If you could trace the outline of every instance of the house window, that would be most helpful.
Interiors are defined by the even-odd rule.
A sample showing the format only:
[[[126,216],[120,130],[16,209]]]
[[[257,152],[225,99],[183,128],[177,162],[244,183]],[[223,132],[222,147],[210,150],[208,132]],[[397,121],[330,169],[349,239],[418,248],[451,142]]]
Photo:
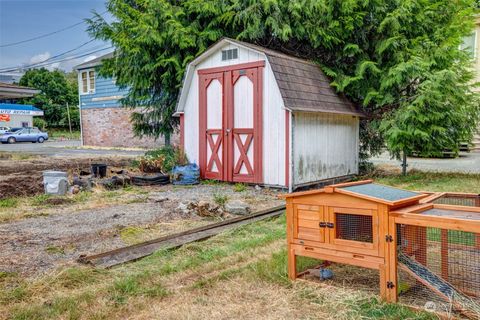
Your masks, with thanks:
[[[93,70],[89,70],[87,71],[82,71],[81,74],[81,94],[87,94],[94,93],[95,91],[95,71]]]
[[[222,61],[237,59],[238,57],[238,49],[236,48],[234,49],[222,50]]]
[[[463,38],[463,42],[460,46],[460,50],[464,50],[469,53],[472,58],[476,58],[476,41],[477,33],[476,31],[471,34]]]

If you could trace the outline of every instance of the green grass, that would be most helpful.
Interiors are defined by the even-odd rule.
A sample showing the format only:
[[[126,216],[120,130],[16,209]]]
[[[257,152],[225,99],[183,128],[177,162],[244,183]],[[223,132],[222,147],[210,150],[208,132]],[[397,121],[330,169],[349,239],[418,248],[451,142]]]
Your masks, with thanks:
[[[18,204],[18,199],[14,198],[5,198],[0,200],[0,208],[13,208],[17,206]]]
[[[36,206],[42,206],[46,205],[46,201],[50,198],[51,198],[51,196],[47,194],[41,194],[36,196],[35,196],[30,199],[30,201],[31,205]]]
[[[231,230],[201,242],[195,242],[173,250],[161,250],[139,261],[108,270],[99,270],[81,267],[70,268],[31,282],[11,274],[0,274],[0,304],[6,305],[7,315],[14,319],[26,319],[83,318],[87,319],[128,317],[132,312],[137,312],[138,301],[153,303],[159,300],[147,300],[151,298],[162,299],[175,294],[165,282],[170,276],[175,279],[181,273],[191,274],[196,277],[186,289],[191,290],[199,290],[198,294],[204,294],[203,290],[215,290],[215,285],[234,285],[236,276],[253,283],[261,289],[265,285],[283,290],[293,290],[300,304],[321,306],[329,316],[335,317],[335,308],[346,310],[348,319],[436,319],[432,315],[415,312],[400,305],[384,303],[371,294],[364,294],[352,287],[352,294],[341,292],[335,299],[331,297],[332,292],[317,290],[315,286],[298,282],[292,283],[287,277],[287,258],[286,249],[277,245],[286,238],[285,215],[275,219],[262,221]],[[480,175],[430,174],[414,172],[406,177],[383,174],[374,176],[378,182],[413,190],[480,192]],[[297,267],[299,272],[319,264],[318,260],[299,257]],[[136,230],[126,228],[122,237],[136,234]],[[269,244],[278,249],[265,255],[266,248]],[[429,239],[438,241],[439,237],[437,233],[429,233]],[[451,232],[451,239],[461,239],[456,232]],[[224,195],[218,194],[216,199],[224,203]],[[261,249],[264,253],[261,258],[256,256]],[[42,198],[38,195],[37,203],[42,203]],[[467,237],[462,243],[474,240]],[[208,270],[217,270],[209,275]],[[202,271],[207,271],[203,278]]]
[[[475,233],[453,230],[448,230],[448,243],[455,244],[470,246],[474,246],[476,242]],[[436,228],[427,228],[427,239],[431,241],[440,242],[441,240],[441,230]]]
[[[71,134],[68,129],[47,128],[47,131],[49,135],[49,138],[53,140],[63,139],[72,140],[76,140],[80,139],[80,131],[78,130],[73,130]]]
[[[378,173],[378,172],[370,176],[362,177],[363,178],[371,178],[380,183],[406,189],[422,191],[443,192],[449,191],[454,192],[480,193],[480,174],[448,173],[431,173],[412,170],[405,176],[393,174],[387,174],[382,172]]]

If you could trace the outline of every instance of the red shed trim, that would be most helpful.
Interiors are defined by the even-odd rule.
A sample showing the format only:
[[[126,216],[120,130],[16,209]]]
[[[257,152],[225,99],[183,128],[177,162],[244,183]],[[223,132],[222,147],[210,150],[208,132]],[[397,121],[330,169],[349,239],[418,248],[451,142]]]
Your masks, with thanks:
[[[184,146],[185,140],[185,128],[184,115],[183,113],[179,115],[180,119],[180,148],[184,153],[185,149],[185,144]]]
[[[263,183],[263,79],[263,72],[265,60],[253,62],[198,70],[199,82],[199,159],[201,178],[215,179],[234,182]],[[233,86],[240,76],[247,76],[253,84],[254,88],[253,100],[253,113],[254,119],[253,128],[234,128],[233,115],[234,111],[233,100]],[[222,107],[222,127],[214,131],[207,129],[207,103],[206,90],[213,79],[217,79],[221,83],[223,92]],[[248,149],[251,145],[253,140],[253,169],[247,154]],[[234,164],[234,149],[236,145],[241,154],[239,160]],[[207,159],[207,147],[211,148],[212,154],[211,160]],[[210,172],[214,162],[220,172]],[[247,134],[246,142],[241,141],[239,134]],[[243,164],[247,170],[247,174],[239,174]],[[211,133],[219,136],[217,141],[212,141]],[[217,154],[222,145],[222,155]]]
[[[260,67],[264,67],[265,65],[265,60],[261,60],[259,61],[251,62],[232,65],[219,67],[216,67],[201,69],[197,71],[199,75],[202,74],[207,74],[221,72],[233,71],[235,70],[253,68]]]

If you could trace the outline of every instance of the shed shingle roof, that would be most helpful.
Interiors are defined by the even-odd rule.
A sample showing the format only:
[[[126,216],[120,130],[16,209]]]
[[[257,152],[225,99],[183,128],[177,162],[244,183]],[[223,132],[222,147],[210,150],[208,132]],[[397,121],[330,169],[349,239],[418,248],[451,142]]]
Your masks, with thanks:
[[[365,116],[350,101],[343,96],[335,92],[334,88],[330,85],[330,81],[318,65],[312,62],[292,56],[260,46],[249,43],[231,39],[227,39],[230,41],[265,54],[270,64],[284,101],[285,107],[293,111],[319,112],[345,114],[349,114],[359,116]]]

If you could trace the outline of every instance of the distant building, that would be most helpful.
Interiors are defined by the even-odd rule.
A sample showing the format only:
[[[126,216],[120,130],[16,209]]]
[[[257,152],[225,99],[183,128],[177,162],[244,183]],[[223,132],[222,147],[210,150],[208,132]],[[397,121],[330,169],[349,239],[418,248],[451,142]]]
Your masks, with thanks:
[[[26,105],[14,103],[20,98],[30,97],[40,92],[40,91],[32,88],[10,84],[0,82],[0,127],[29,127],[33,126],[33,116],[42,116],[44,115],[43,111],[31,105]]]
[[[0,82],[10,84],[19,83],[20,80],[24,73],[18,72],[4,72],[0,73]]]
[[[82,141],[83,145],[110,147],[144,147],[149,148],[158,147],[164,144],[164,139],[155,140],[151,138],[139,138],[134,136],[133,129],[130,119],[133,111],[131,109],[123,107],[119,101],[127,94],[128,89],[121,89],[115,84],[115,80],[111,78],[106,78],[99,76],[98,69],[103,59],[112,57],[113,53],[110,53],[79,65],[74,68],[78,72],[79,94],[79,105],[81,117],[81,121]]]

